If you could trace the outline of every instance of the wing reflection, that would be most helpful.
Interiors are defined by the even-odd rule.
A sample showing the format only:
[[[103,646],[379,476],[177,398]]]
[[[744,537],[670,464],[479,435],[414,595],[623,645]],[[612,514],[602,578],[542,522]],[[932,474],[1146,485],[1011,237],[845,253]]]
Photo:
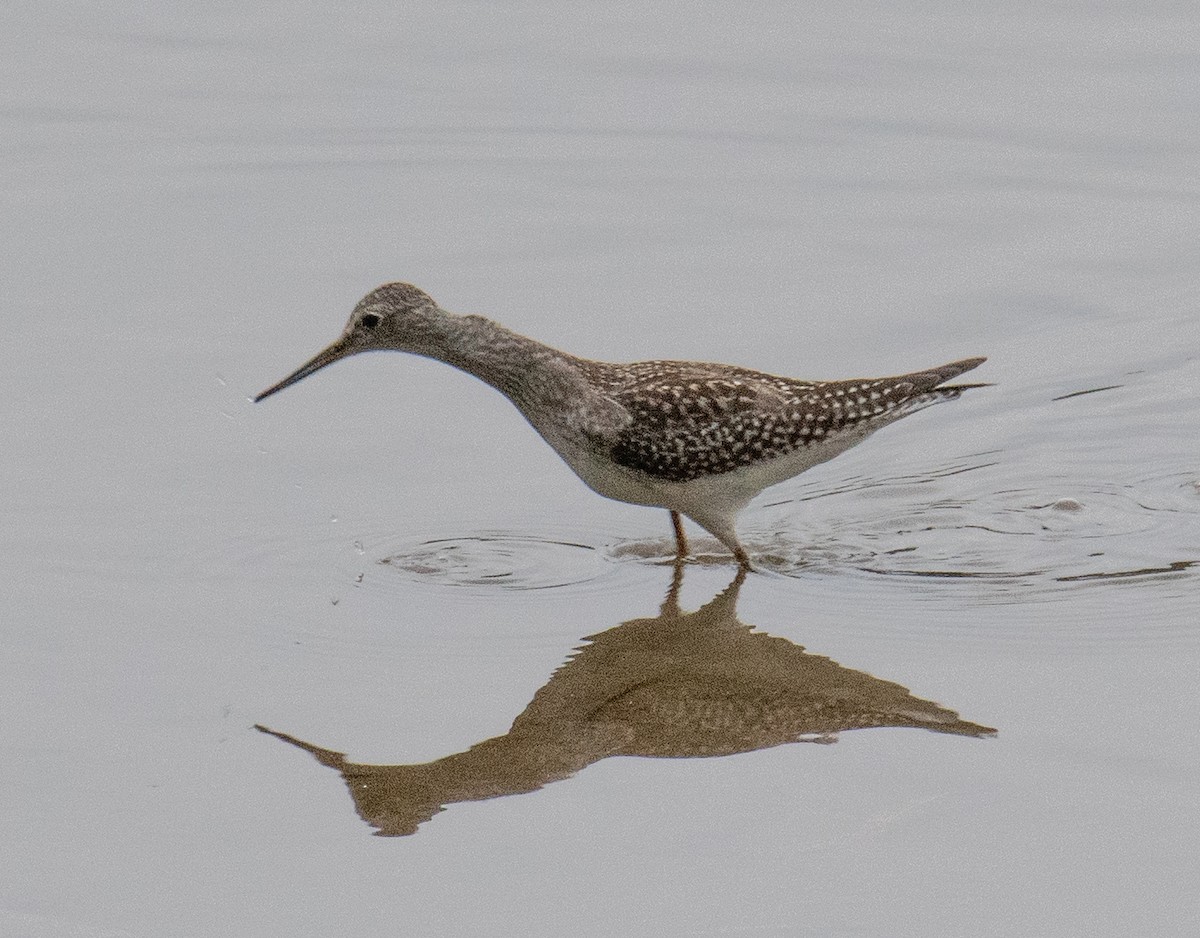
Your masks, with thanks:
[[[541,688],[505,735],[480,742],[466,751],[423,764],[376,765],[348,762],[343,755],[259,725],[255,728],[297,746],[342,774],[361,817],[381,835],[408,835],[449,804],[534,791],[608,756],[705,757],[745,752],[793,742],[834,742],[839,731],[874,727],[916,727],[943,733],[977,737],[995,735],[995,729],[960,720],[955,712],[911,695],[905,687],[843,666],[737,621],[735,605],[744,574],[697,612],[683,613],[677,604],[682,571],[678,568],[670,591],[657,617],[633,620],[591,637]]]

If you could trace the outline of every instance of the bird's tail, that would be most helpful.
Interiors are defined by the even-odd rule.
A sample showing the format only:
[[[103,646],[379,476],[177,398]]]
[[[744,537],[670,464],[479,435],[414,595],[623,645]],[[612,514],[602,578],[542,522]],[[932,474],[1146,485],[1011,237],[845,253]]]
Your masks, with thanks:
[[[936,403],[957,399],[963,392],[974,388],[992,386],[986,383],[978,383],[947,385],[943,383],[978,366],[986,361],[986,357],[974,357],[953,362],[932,369],[900,376],[890,380],[892,384],[887,388],[887,392],[896,402],[884,416],[889,419],[896,419]]]
[[[977,387],[992,386],[986,383],[967,384],[951,386],[943,386],[945,382],[977,367],[986,361],[986,357],[974,357],[957,361],[935,368],[905,376],[905,379],[912,383],[916,392],[920,393],[938,388],[942,390],[964,390]]]

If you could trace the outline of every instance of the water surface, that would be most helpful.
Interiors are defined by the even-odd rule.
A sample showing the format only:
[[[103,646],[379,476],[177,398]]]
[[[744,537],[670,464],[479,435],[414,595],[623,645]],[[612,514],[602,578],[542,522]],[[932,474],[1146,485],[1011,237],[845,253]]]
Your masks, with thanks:
[[[1195,680],[1200,657],[1200,327],[1197,314],[1198,17],[1188,5],[855,5],[815,12],[785,4],[688,6],[395,4],[106,8],[73,3],[14,7],[0,33],[0,185],[9,360],[0,377],[4,401],[3,638],[1,935],[372,935],[1192,935],[1198,929]],[[670,565],[667,515],[590,494],[495,392],[442,365],[393,354],[355,357],[256,407],[247,400],[332,339],[360,294],[392,278],[415,281],[451,310],[480,313],[580,355],[604,359],[700,358],[817,379],[890,374],[984,353],[983,389],[906,419],[840,458],[763,494],[741,517],[741,532],[760,569],[740,584],[719,548],[694,531],[698,557],[680,574]]]

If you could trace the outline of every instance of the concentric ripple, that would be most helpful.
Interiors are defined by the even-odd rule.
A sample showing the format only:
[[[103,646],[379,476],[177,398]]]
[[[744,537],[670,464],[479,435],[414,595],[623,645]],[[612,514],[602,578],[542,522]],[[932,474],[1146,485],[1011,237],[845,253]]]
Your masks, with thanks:
[[[410,579],[458,587],[483,587],[513,590],[539,590],[575,585],[597,579],[610,569],[603,552],[586,543],[506,534],[481,535],[428,540],[380,558],[379,564]]]

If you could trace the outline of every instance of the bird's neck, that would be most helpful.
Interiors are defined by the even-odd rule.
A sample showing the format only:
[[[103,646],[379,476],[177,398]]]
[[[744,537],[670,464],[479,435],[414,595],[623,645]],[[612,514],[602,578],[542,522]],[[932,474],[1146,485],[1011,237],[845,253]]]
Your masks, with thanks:
[[[449,314],[439,318],[436,337],[428,354],[479,378],[510,398],[523,411],[568,400],[586,391],[586,382],[582,373],[580,360],[482,317]]]

